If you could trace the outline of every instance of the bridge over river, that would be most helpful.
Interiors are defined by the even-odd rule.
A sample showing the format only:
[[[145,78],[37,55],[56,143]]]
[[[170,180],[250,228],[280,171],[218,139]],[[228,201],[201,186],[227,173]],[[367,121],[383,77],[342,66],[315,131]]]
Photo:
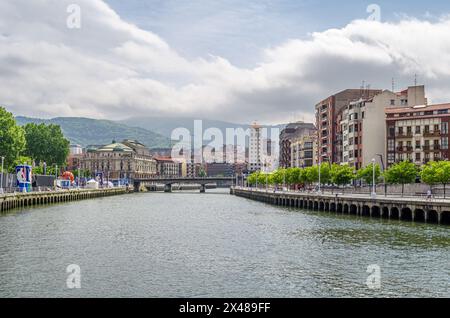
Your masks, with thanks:
[[[191,178],[187,178],[161,177],[163,178],[134,179],[134,191],[139,192],[143,187],[152,185],[157,184],[164,184],[164,192],[172,192],[172,185],[177,184],[191,184],[200,185],[200,192],[203,193],[206,191],[206,185],[219,184],[229,187],[233,186],[233,183],[235,179],[234,177],[207,177],[203,178],[199,177]]]

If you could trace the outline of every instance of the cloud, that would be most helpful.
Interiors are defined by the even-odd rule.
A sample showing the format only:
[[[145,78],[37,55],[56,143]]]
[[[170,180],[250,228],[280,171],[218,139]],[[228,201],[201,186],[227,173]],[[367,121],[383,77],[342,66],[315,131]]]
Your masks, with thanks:
[[[302,118],[313,121],[314,103],[335,92],[347,88],[358,88],[363,80],[377,88],[390,88],[392,76],[396,78],[398,89],[414,82],[414,74],[418,74],[420,82],[427,85],[429,98],[436,103],[450,101],[450,92],[447,88],[450,78],[450,15],[431,21],[408,18],[396,23],[367,21],[363,20],[353,21],[343,28],[314,33],[305,39],[294,39],[262,51],[260,64],[253,68],[236,67],[223,57],[206,55],[193,59],[184,58],[156,34],[141,29],[123,20],[101,0],[77,0],[81,8],[82,29],[70,29],[66,28],[67,6],[74,1],[48,0],[17,0],[0,2],[0,103],[15,113],[34,116],[85,116],[98,118],[121,119],[133,116],[184,116],[246,122],[257,120],[273,123]]]

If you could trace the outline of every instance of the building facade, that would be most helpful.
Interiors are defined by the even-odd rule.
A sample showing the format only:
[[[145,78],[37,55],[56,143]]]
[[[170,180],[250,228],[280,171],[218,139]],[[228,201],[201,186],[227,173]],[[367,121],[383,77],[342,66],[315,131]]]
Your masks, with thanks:
[[[301,122],[294,123],[290,123],[281,131],[279,139],[279,151],[280,149],[279,158],[279,168],[287,168],[292,167],[292,153],[291,155],[292,147],[292,142],[306,135],[310,135],[316,131],[314,124]]]
[[[157,156],[153,158],[156,161],[157,165],[157,176],[162,177],[179,177],[183,174],[181,170],[182,166],[179,162],[174,161],[172,158],[168,157],[159,157]]]
[[[339,124],[337,120],[338,115],[342,110],[346,106],[352,101],[356,101],[362,98],[368,99],[371,98],[377,94],[381,93],[381,90],[359,89],[347,89],[329,97],[316,104],[315,108],[316,116],[316,125],[318,132],[318,154],[320,162],[325,162],[340,163],[341,159],[341,155],[338,151],[338,138],[337,133]]]
[[[386,109],[386,141],[387,163],[391,165],[397,162],[408,160],[418,165],[426,164],[430,161],[449,160],[449,147],[448,143],[449,139],[450,104],[427,105]]]
[[[255,123],[250,127],[250,133],[248,153],[248,171],[251,172],[259,171],[263,170],[268,172],[276,169],[278,158],[273,157],[274,142],[264,134],[264,127]]]
[[[386,109],[410,107],[426,104],[425,91],[424,86],[415,86],[401,92],[396,93],[386,90],[376,95],[369,99],[361,99],[351,102],[343,108],[337,118],[340,122],[337,139],[339,144],[338,148],[338,153],[341,157],[341,163],[349,165],[357,170],[373,162],[373,158],[381,166],[385,163],[386,153],[386,130],[385,113]]]
[[[156,161],[151,157],[149,152],[143,145],[136,141],[125,140],[121,143],[114,142],[111,144],[94,148],[88,148],[81,161],[81,169],[90,171],[93,174],[102,173],[104,178],[111,180],[146,178],[156,176],[157,170]]]
[[[291,160],[290,167],[295,167],[302,168],[309,167],[313,166],[317,164],[316,157],[317,159],[317,133],[316,131],[308,135],[304,135],[298,138],[293,140],[291,144]]]

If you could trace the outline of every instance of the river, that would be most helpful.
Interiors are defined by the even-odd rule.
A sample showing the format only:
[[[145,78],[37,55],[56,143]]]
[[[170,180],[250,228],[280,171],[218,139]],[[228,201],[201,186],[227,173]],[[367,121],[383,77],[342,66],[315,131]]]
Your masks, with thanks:
[[[271,206],[229,195],[227,190],[218,189],[202,194],[197,192],[161,193],[142,193],[19,210],[0,216],[0,297],[442,297],[450,297],[450,228],[442,226],[379,220],[305,211]],[[79,265],[81,289],[69,289],[66,282],[68,275],[66,268],[71,264]],[[379,288],[371,288],[366,284],[369,274],[367,268],[372,265],[380,269]]]

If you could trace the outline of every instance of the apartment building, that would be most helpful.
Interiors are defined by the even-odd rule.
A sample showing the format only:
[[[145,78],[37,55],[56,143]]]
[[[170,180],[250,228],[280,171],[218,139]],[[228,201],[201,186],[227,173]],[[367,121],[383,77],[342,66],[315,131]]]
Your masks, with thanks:
[[[388,166],[398,162],[408,160],[419,165],[425,164],[430,161],[449,160],[449,147],[448,143],[449,139],[450,104],[440,104],[438,105],[419,105],[411,107],[392,108],[386,110],[386,131],[387,137],[386,141]]]
[[[279,139],[279,146],[280,150],[279,157],[279,166],[282,168],[287,168],[292,167],[292,157],[291,153],[292,147],[292,142],[306,135],[316,132],[315,126],[311,123],[307,123],[301,121],[289,124],[281,131]]]
[[[386,153],[386,128],[385,113],[386,109],[413,107],[419,105],[424,105],[427,103],[424,86],[414,86],[402,91],[396,93],[386,90],[368,99],[361,99],[350,103],[344,107],[338,116],[340,126],[337,139],[339,143],[337,148],[341,153],[341,163],[348,164],[357,170],[371,163],[374,158],[380,166],[385,163]],[[342,145],[341,150],[338,147]]]
[[[307,135],[304,135],[298,138],[293,140],[291,144],[291,160],[290,167],[296,167],[301,168],[310,167],[317,164],[316,157],[317,159],[317,132],[315,131]]]
[[[338,116],[346,106],[350,105],[350,102],[357,101],[361,99],[369,99],[382,92],[381,90],[359,89],[348,89],[328,97],[315,105],[316,118],[316,125],[318,132],[318,156],[320,156],[320,161],[322,162],[326,161],[336,163],[340,163],[342,158],[339,147],[342,144],[337,134],[339,127]]]

